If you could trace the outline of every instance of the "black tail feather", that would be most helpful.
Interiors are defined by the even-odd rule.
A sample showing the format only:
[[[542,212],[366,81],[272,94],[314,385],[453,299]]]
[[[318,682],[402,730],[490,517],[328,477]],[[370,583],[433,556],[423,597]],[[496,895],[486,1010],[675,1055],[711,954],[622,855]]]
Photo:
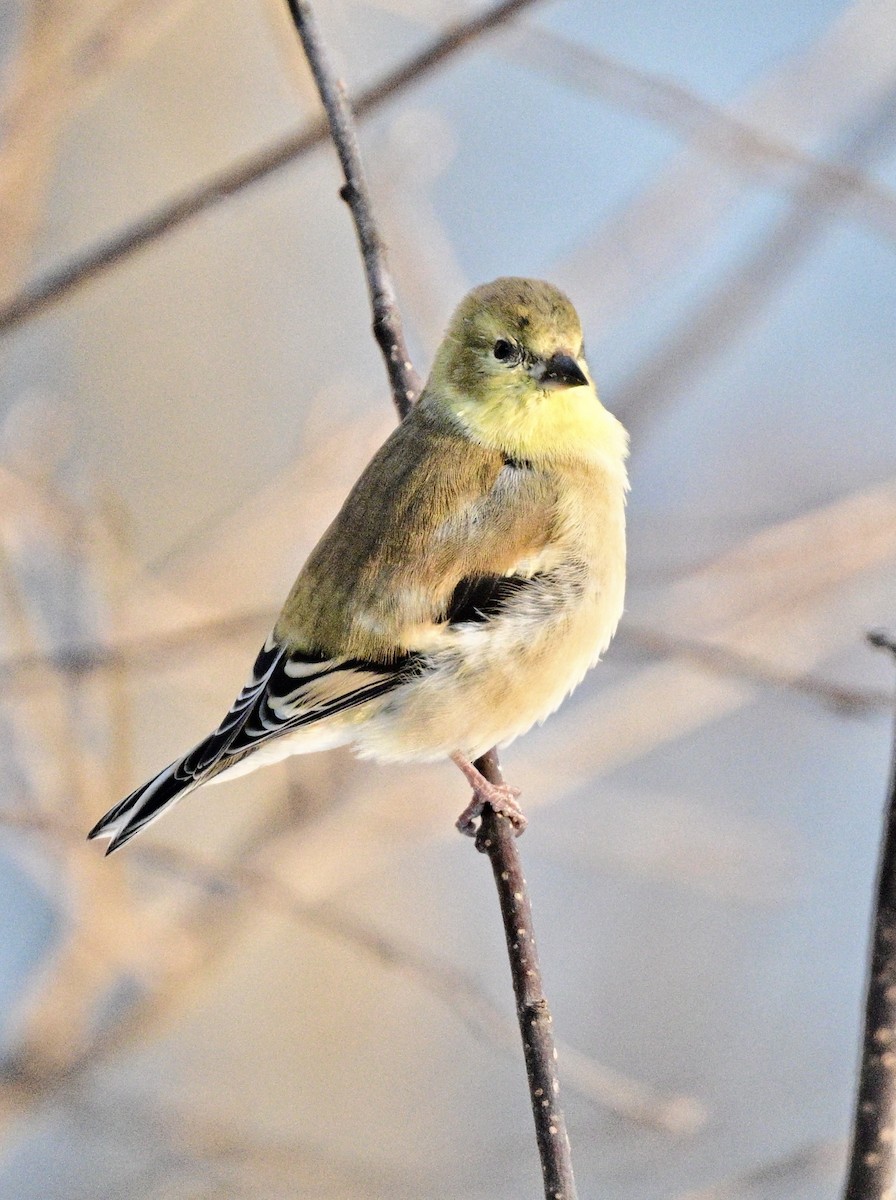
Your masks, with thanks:
[[[423,669],[423,656],[411,652],[391,663],[380,663],[341,658],[329,659],[315,652],[290,651],[277,643],[272,634],[260,652],[251,677],[218,729],[187,753],[113,807],[90,831],[88,838],[110,837],[107,853],[117,850],[181,797],[231,767],[264,743],[350,710],[387,694]],[[328,682],[322,693],[314,689],[324,679]]]
[[[184,770],[185,758],[174,762],[111,809],[93,828],[88,835],[88,839],[106,836],[111,838],[106,854],[112,853],[159,816],[168,807],[231,764],[228,760],[214,762],[204,770],[196,774]]]

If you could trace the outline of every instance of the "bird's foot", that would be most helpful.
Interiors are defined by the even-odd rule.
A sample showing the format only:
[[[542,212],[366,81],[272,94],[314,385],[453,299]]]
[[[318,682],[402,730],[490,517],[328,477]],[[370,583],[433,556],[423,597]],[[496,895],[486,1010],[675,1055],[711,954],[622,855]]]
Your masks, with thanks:
[[[476,837],[478,830],[476,823],[486,805],[490,806],[495,812],[510,821],[518,837],[527,827],[527,820],[517,801],[520,790],[507,784],[495,785],[483,780],[485,786],[474,787],[473,799],[460,815],[455,824],[459,831],[467,836]]]
[[[477,821],[486,805],[490,806],[495,813],[508,819],[518,837],[525,829],[528,823],[516,799],[521,795],[521,790],[506,783],[495,784],[486,779],[469,761],[459,754],[454,754],[452,759],[462,771],[473,789],[473,799],[460,815],[456,822],[457,829],[467,836],[476,837],[478,830]]]

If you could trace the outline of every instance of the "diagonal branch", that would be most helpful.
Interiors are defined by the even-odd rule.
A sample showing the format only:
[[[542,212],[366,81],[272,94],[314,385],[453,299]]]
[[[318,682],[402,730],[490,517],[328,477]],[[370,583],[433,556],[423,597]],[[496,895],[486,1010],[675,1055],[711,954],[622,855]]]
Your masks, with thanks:
[[[258,855],[244,846],[234,861],[219,862],[188,848],[137,843],[131,855],[142,870],[200,890],[217,901],[229,895],[262,911],[279,914],[297,925],[312,928],[367,955],[387,969],[395,971],[455,1014],[473,1036],[500,1053],[517,1048],[517,1025],[472,975],[437,957],[428,955],[335,906],[331,901],[309,900],[268,861],[261,862]],[[614,1070],[570,1044],[558,1043],[565,1066],[566,1088],[582,1100],[639,1125],[680,1137],[692,1135],[707,1120],[704,1106],[692,1096],[667,1092]],[[0,807],[0,829],[51,839],[66,848],[84,843],[82,825],[53,815]],[[166,982],[154,992],[161,1012],[168,1012],[168,992],[183,987],[186,975],[179,971],[172,990]],[[203,904],[189,924],[209,930],[209,916]],[[149,1020],[152,997],[141,1005],[140,1027]],[[123,1043],[121,1032],[112,1036],[116,1047]],[[216,945],[223,940],[217,926],[213,935]],[[191,959],[187,969],[194,971],[196,959]],[[200,946],[196,953],[206,960]]]
[[[670,621],[647,625],[630,617],[614,638],[614,647],[661,661],[681,657],[716,675],[800,694],[819,702],[837,716],[850,718],[892,709],[893,689],[845,684],[809,669],[784,668],[772,653],[760,653],[750,644],[722,643],[706,635],[698,636],[667,632]],[[123,670],[161,671],[181,663],[183,649],[211,646],[248,635],[262,635],[278,617],[278,608],[260,608],[230,613],[156,633],[149,633],[126,640],[65,645],[54,651],[24,651],[0,658],[0,682],[15,681],[18,687],[41,689],[44,668],[77,679]]]
[[[795,137],[784,136],[755,116],[742,116],[736,107],[719,104],[676,80],[631,65],[531,21],[522,23],[501,44],[505,53],[566,85],[597,96],[624,111],[660,125],[738,175],[788,189],[808,212],[830,204],[835,212],[851,197],[862,200],[862,216],[886,241],[896,237],[896,191],[857,166],[822,157],[805,150]],[[804,189],[810,181],[817,186],[811,196]]]
[[[145,217],[85,251],[75,255],[0,304],[0,333],[13,329],[122,260],[230,196],[295,161],[327,141],[330,132],[326,121],[318,121],[243,159],[148,213]],[[469,45],[497,28],[522,11],[532,6],[537,0],[501,0],[474,17],[451,26],[418,53],[360,93],[353,106],[357,117],[368,115],[465,49]]]
[[[287,0],[327,115],[330,130],[345,176],[345,183],[340,193],[351,211],[363,260],[373,315],[373,333],[384,358],[396,408],[402,419],[408,414],[421,389],[420,379],[410,360],[404,337],[393,284],[385,260],[384,249],[373,216],[369,188],[359,148],[356,126],[343,81],[336,78],[312,8],[307,0]]]
[[[850,189],[845,177],[837,183],[813,174],[796,193],[792,207],[737,265],[684,318],[678,328],[616,388],[613,409],[627,415],[627,426],[635,434],[656,416],[662,406],[668,406],[694,378],[709,368],[769,305],[769,300],[801,263],[829,223],[833,210],[849,201]],[[866,169],[892,148],[896,111],[896,86],[865,112],[845,137],[841,150],[842,164],[847,170]],[[824,207],[814,202],[823,196]]]

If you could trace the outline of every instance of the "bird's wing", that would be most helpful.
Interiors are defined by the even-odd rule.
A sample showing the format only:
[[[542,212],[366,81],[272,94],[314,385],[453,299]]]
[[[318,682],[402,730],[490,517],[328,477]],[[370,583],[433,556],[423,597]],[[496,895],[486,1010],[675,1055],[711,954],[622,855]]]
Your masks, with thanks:
[[[346,711],[388,693],[420,670],[419,655],[407,654],[386,664],[347,658],[328,658],[320,653],[293,651],[277,643],[272,634],[260,658],[267,652],[272,656],[272,664],[256,683],[254,674],[214,737],[222,740],[220,751],[210,745],[209,750],[217,762],[223,756],[230,762],[272,738]],[[200,770],[204,769],[207,753],[197,765]]]
[[[189,752],[112,808],[87,836],[112,838],[108,852],[115,850],[157,818],[171,804],[272,739],[328,717],[341,713],[388,693],[419,670],[417,656],[407,655],[388,664],[330,658],[314,653],[291,652],[271,635],[257,657],[251,676],[218,728]]]
[[[314,647],[335,655],[383,661],[412,650],[426,650],[434,626],[444,623],[456,589],[465,581],[481,580],[532,576],[548,561],[559,518],[556,480],[549,473],[512,460],[471,440],[419,407],[399,426],[372,461],[304,567],[282,611],[276,630],[283,642],[299,649]]]

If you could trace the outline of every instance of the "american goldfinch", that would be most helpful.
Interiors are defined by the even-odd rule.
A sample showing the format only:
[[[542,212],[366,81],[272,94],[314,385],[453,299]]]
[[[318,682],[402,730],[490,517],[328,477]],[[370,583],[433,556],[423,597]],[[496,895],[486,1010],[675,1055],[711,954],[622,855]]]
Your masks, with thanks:
[[[457,823],[468,833],[487,802],[523,828],[516,788],[488,783],[471,763],[492,746],[508,743],[554,711],[607,647],[623,611],[627,432],[599,401],[584,356],[580,321],[569,299],[547,282],[504,277],[470,292],[454,314],[419,402],[378,451],[304,565],[241,693],[217,730],[105,814],[88,836],[110,838],[109,853],[122,845],[181,797],[207,781],[228,778],[290,755],[351,743],[360,755],[383,761],[454,759],[472,785],[474,798]]]

